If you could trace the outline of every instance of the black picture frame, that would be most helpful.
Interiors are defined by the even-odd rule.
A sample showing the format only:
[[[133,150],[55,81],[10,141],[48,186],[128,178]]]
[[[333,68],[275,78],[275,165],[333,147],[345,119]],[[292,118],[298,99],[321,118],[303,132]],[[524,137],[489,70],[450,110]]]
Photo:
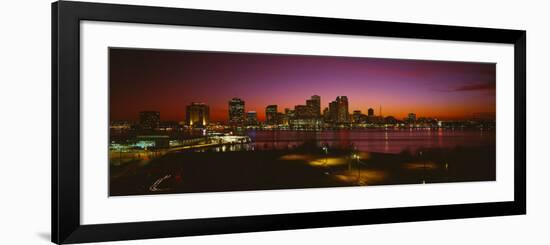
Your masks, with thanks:
[[[52,4],[52,170],[52,218],[51,222],[52,242],[60,244],[201,235],[326,227],[464,218],[526,214],[526,30],[513,30],[373,21],[280,15],[171,8],[61,1]],[[80,59],[80,20],[208,27],[333,34],[425,39],[514,44],[514,97],[515,101],[514,160],[514,201],[499,202],[374,209],[230,217],[87,225],[80,224]]]

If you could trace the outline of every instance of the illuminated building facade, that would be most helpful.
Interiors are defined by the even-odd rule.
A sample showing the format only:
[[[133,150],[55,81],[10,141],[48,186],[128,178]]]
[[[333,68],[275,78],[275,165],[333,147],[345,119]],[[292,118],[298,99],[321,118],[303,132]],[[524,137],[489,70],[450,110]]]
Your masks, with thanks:
[[[280,125],[284,126],[289,124],[289,116],[287,114],[278,112],[277,115],[277,124]]]
[[[235,97],[229,101],[229,124],[235,126],[243,125],[245,120],[245,102],[239,98]]]
[[[328,112],[328,121],[334,123],[336,123],[338,118],[338,103],[335,101],[333,101],[329,103]]]
[[[306,105],[296,105],[294,110],[295,112],[295,118],[303,119],[307,118],[311,118],[314,117],[313,113],[310,107]]]
[[[349,105],[347,96],[338,96],[336,99],[336,101],[338,105],[337,119],[337,123],[348,123],[349,121],[349,111],[348,109]]]
[[[285,110],[285,113],[288,117],[288,121],[290,126],[296,128],[320,128],[322,121],[320,107],[321,109],[320,100],[320,96],[314,95],[307,100],[305,105],[296,105],[293,111],[289,110]]]
[[[329,115],[324,117],[327,118],[329,122],[338,124],[349,123],[350,121],[349,108],[348,110],[349,105],[348,101],[347,96],[338,96],[335,101],[330,102],[329,105],[327,113]]]
[[[329,108],[327,107],[326,106],[323,110],[322,117],[325,122],[329,122],[330,121],[330,117]]]
[[[308,100],[306,100],[306,106],[308,106],[311,111],[311,115],[317,118],[319,118],[321,115],[321,100],[320,96],[316,95],[314,95]]]
[[[246,115],[246,125],[251,126],[258,125],[258,120],[256,111],[248,111]]]
[[[187,125],[194,127],[204,127],[208,125],[209,121],[209,106],[208,106],[203,103],[196,103],[194,102],[192,103],[186,107],[186,121]]]
[[[113,120],[115,121],[111,121],[109,127],[112,131],[113,130],[123,131],[132,129],[133,125],[132,122],[125,120]]]
[[[142,111],[139,116],[140,128],[143,130],[154,130],[158,128],[160,123],[160,112],[156,111]]]
[[[266,124],[271,125],[279,124],[278,123],[278,109],[277,105],[268,105],[266,108],[265,112],[266,118]]]

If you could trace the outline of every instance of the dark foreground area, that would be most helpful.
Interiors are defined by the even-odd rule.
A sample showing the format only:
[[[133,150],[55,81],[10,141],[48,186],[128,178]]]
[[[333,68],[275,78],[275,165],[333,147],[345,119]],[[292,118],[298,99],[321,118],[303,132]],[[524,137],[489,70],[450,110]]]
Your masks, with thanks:
[[[333,150],[326,152],[316,147],[288,150],[266,151],[206,152],[174,152],[149,161],[134,161],[118,166],[110,165],[110,196],[208,192],[261,190],[353,186],[433,183],[479,181],[494,181],[496,170],[496,152],[494,146],[471,147],[460,147],[449,149],[421,149],[413,154],[406,151],[396,154],[358,152],[350,150]]]

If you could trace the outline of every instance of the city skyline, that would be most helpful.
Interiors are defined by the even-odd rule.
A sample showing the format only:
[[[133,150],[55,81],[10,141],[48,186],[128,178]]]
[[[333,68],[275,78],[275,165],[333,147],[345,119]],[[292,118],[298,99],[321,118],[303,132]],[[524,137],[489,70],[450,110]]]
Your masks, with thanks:
[[[290,110],[294,112],[296,106],[305,106],[306,103],[298,104],[291,107],[287,107],[283,108],[275,103],[264,106],[263,110],[248,110],[246,106],[247,101],[239,97],[234,97],[227,101],[231,102],[236,99],[245,103],[241,112],[244,116],[241,123],[245,123],[247,119],[247,114],[251,112],[255,113],[258,121],[267,123],[269,122],[267,114],[268,109],[276,115],[279,114],[286,114],[285,110]],[[380,117],[393,117],[398,120],[407,120],[412,113],[419,118],[430,118],[444,120],[448,120],[448,119],[435,116],[426,116],[413,111],[405,113],[403,117],[388,114],[384,114],[382,110],[382,104],[378,108],[372,107],[365,107],[367,110],[362,110],[349,107],[347,115],[349,120],[353,120],[353,116],[356,112],[360,112],[361,115]],[[221,122],[231,125],[230,118],[230,106],[226,104],[226,114],[224,119],[220,120],[213,120],[209,112],[210,108],[209,104],[201,101],[202,102],[191,102],[187,105],[183,106],[185,108],[181,113],[181,120],[161,118],[161,121],[177,121],[186,123],[187,125],[190,118],[189,108],[199,105],[201,106],[205,106],[208,114],[205,121],[199,124],[204,125],[202,124]],[[162,111],[158,110],[140,110],[132,119],[123,119],[111,118],[111,121],[140,121],[141,114],[153,112],[162,114]],[[351,100],[344,95],[342,96],[337,96],[334,100],[330,100],[325,107],[321,104],[319,117],[321,118],[325,116],[324,111],[330,108],[330,104],[338,101],[339,97],[346,97],[347,101]],[[496,114],[489,112],[480,112],[474,111],[469,114],[470,115],[460,119],[468,120],[476,117],[476,114],[490,115],[494,117]],[[304,99],[304,103],[309,100]],[[316,95],[311,95],[314,96],[323,97]]]
[[[234,96],[246,101],[244,112],[257,111],[258,121],[265,121],[265,110],[267,105],[277,105],[280,113],[286,108],[294,109],[294,105],[304,105],[304,99],[312,95],[319,95],[321,112],[335,97],[343,95],[349,97],[349,114],[358,109],[365,115],[370,107],[378,114],[382,104],[384,116],[392,116],[403,120],[411,111],[420,116],[444,119],[468,119],[475,113],[495,113],[495,64],[435,61],[397,60],[366,58],[279,55],[175,51],[110,49],[110,71],[110,120],[135,120],[140,110],[161,111],[163,120],[186,121],[186,106],[194,102],[206,103],[210,109],[210,122],[226,122],[228,118],[227,103]]]

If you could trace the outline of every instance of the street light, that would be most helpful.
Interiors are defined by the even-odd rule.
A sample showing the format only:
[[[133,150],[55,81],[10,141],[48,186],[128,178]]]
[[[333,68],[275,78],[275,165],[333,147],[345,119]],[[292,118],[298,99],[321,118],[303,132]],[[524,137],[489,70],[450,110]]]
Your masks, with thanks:
[[[324,164],[325,170],[326,170],[328,162],[328,148],[327,146],[323,146],[323,148],[322,148],[325,154],[325,160]],[[325,174],[327,175],[330,173],[327,171],[325,171]]]
[[[357,154],[353,154],[352,158],[353,157],[355,159],[357,167],[358,173],[357,184],[360,185],[361,185],[361,170],[360,166],[359,157]]]

